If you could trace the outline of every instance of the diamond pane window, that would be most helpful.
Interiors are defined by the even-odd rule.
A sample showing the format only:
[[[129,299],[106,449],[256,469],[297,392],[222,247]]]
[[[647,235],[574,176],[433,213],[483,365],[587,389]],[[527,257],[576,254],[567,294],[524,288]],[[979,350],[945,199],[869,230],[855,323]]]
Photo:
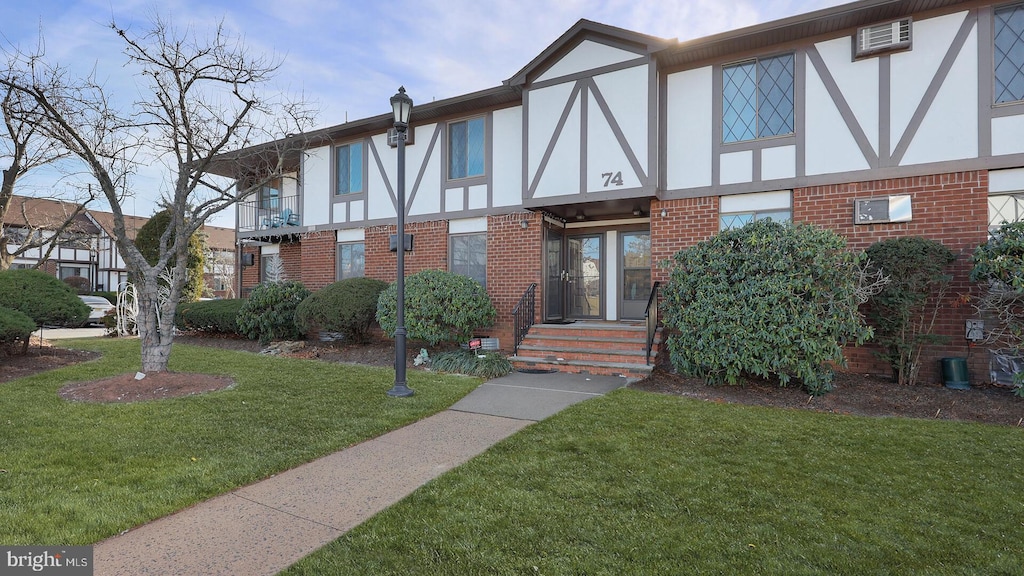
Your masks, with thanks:
[[[336,148],[336,194],[341,195],[362,192],[362,145],[357,143]]]
[[[727,143],[794,133],[794,55],[789,54],[723,67],[723,142]]]
[[[484,165],[485,161],[485,121],[483,117],[449,124],[449,179],[457,179],[483,175],[485,171]]]
[[[995,104],[1024,100],[1024,4],[995,10],[994,49]]]
[[[753,62],[729,67],[723,69],[723,142],[733,142],[754,139],[756,123],[756,84],[754,80],[755,68]]]
[[[990,234],[999,228],[1005,223],[1012,223],[1024,220],[1024,193],[1015,193],[1017,194],[994,195],[989,197],[988,201],[989,225]]]

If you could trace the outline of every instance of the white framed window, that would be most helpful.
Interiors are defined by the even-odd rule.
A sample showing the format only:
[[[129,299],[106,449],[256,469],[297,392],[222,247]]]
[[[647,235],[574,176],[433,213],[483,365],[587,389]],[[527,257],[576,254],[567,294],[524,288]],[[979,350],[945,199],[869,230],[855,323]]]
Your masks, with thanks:
[[[988,226],[990,234],[1005,223],[1009,223],[1018,222],[1024,220],[1024,191],[995,194],[988,196]]]
[[[355,194],[363,192],[363,143],[354,143],[336,147],[334,152],[335,164],[335,195]]]
[[[743,194],[720,197],[720,231],[741,227],[753,221],[765,219],[771,219],[777,222],[789,222],[792,218],[792,207],[791,190]]]
[[[448,123],[448,179],[453,180],[485,175],[485,145],[486,121],[483,116],[462,121]]]
[[[350,278],[363,277],[365,274],[365,244],[362,242],[348,242],[337,244],[336,280],[342,280]]]
[[[486,233],[471,233],[467,234],[454,234],[449,236],[449,271],[464,275],[474,279],[486,288],[486,266],[487,262],[486,249]]]

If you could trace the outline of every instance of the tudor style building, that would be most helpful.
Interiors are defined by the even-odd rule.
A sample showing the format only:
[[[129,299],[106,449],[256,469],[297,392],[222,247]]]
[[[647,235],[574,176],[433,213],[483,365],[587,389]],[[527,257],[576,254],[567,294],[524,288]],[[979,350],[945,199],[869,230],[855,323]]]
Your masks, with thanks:
[[[837,230],[855,250],[892,236],[917,235],[940,240],[959,254],[951,298],[941,320],[941,331],[953,338],[948,347],[931,351],[934,357],[967,355],[964,325],[972,310],[955,304],[974,289],[967,279],[970,252],[986,239],[990,225],[1019,218],[1024,180],[1024,4],[945,0],[866,0],[700,39],[677,42],[582,20],[500,87],[414,107],[407,149],[407,230],[416,239],[406,259],[407,274],[430,267],[458,271],[482,281],[500,313],[494,332],[506,350],[514,347],[512,311],[531,285],[535,285],[534,337],[546,323],[573,320],[625,321],[644,318],[654,282],[668,278],[660,263],[678,250],[726,229],[761,217],[807,222]],[[393,281],[396,269],[388,238],[395,233],[397,163],[390,114],[337,125],[309,135],[309,146],[291,162],[291,171],[238,208],[237,237],[255,262],[239,274],[242,293],[260,281],[261,262],[277,253],[288,275],[313,289],[358,274]],[[558,356],[564,369],[600,369],[602,360],[576,340],[557,353],[543,347],[548,335],[518,349],[521,357]],[[857,370],[888,371],[866,349],[850,349],[847,356]],[[976,378],[986,377],[986,359],[979,353],[970,360]],[[382,102],[393,88],[382,87]]]

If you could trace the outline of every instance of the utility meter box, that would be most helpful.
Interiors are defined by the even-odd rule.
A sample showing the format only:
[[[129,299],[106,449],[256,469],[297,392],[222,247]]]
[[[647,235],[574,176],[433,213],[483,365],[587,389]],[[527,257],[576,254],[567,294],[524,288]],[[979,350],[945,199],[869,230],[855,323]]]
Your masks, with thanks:
[[[984,322],[981,320],[966,320],[966,331],[965,338],[970,341],[976,342],[984,339]]]

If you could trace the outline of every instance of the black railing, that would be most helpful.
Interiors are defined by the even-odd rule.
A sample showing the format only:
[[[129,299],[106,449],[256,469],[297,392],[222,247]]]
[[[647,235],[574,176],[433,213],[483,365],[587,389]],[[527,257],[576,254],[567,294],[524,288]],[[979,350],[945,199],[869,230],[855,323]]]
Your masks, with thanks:
[[[302,225],[302,216],[299,209],[299,196],[290,196],[267,198],[262,200],[238,202],[237,206],[238,212],[238,230],[242,232],[248,232],[260,230],[269,230],[278,228],[300,226]]]
[[[645,312],[645,316],[647,331],[647,336],[645,352],[646,354],[646,364],[650,364],[651,354],[658,327],[660,322],[658,301],[660,282],[655,281],[653,284]]]
[[[533,282],[525,291],[512,311],[514,322],[514,331],[513,335],[514,339],[513,353],[518,354],[518,348],[523,341],[531,326],[533,325],[535,317],[535,295],[537,284]]]

